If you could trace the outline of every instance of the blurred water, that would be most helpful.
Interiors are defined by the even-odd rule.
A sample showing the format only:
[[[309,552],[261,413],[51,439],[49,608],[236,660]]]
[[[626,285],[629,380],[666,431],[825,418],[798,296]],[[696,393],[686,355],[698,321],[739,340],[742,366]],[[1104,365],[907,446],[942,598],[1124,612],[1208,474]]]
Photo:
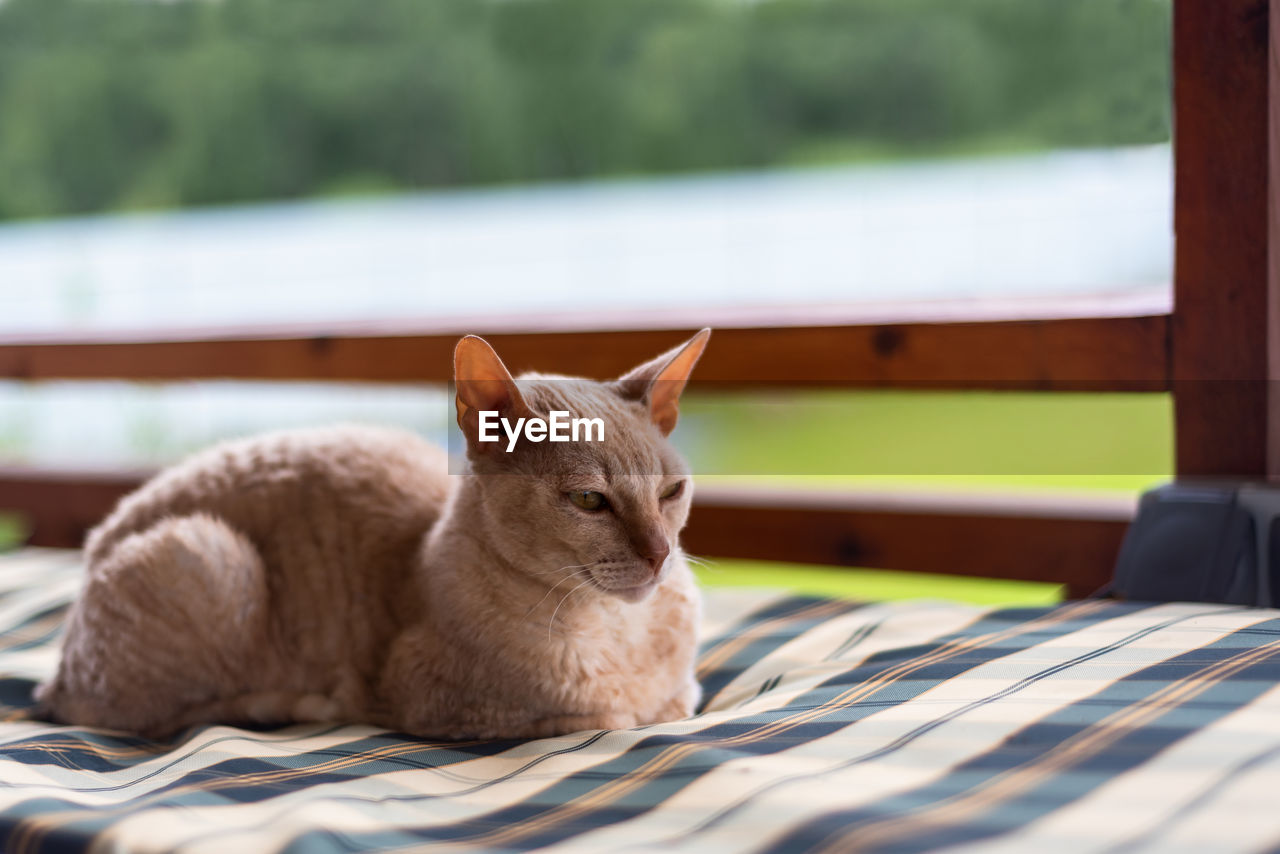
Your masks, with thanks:
[[[69,382],[27,383],[0,381],[0,464],[17,463],[56,467],[152,467],[166,463],[216,441],[276,429],[346,422],[361,422],[397,426],[416,431],[444,446],[453,406],[443,387],[358,385],[352,384],[203,382],[159,385],[118,382]]]
[[[157,214],[107,216],[0,226],[0,332],[394,318],[655,308],[853,302],[872,300],[1095,293],[1138,289],[1169,282],[1172,250],[1170,148],[1062,152],[995,158],[437,193],[350,201],[312,201]]]

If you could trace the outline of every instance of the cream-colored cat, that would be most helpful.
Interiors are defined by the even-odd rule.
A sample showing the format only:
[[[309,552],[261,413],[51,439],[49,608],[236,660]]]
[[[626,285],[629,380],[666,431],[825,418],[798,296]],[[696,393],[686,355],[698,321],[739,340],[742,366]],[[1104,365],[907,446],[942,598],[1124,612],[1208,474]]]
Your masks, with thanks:
[[[692,486],[686,466],[665,439],[676,422],[678,397],[710,334],[708,330],[612,383],[528,374],[514,381],[487,342],[464,337],[455,352],[458,420],[467,439],[468,474],[449,476],[444,451],[406,432],[350,426],[285,432],[214,447],[159,475],[125,500],[87,539],[87,584],[70,615],[58,672],[36,695],[53,719],[162,736],[199,722],[360,721],[427,736],[455,738],[543,736],[593,728],[620,728],[689,716],[700,694],[693,672],[699,596],[676,539],[687,517]],[[604,442],[524,443],[508,454],[505,443],[477,442],[477,413],[493,410],[506,417],[546,416],[552,409],[605,420]]]

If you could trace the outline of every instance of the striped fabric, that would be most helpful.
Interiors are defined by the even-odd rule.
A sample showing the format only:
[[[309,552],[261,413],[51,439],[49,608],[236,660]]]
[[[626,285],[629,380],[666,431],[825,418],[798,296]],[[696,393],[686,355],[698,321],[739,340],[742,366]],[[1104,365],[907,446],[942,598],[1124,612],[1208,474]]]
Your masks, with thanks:
[[[911,851],[939,849],[992,852],[1275,850],[1280,842],[1280,612],[1208,605],[1081,602],[1056,608],[991,611],[939,602],[868,604],[747,592],[711,592],[700,673],[708,699],[695,719],[626,731],[586,732],[536,741],[436,743],[362,726],[309,725],[257,732],[219,726],[192,729],[170,744],[23,719],[33,680],[53,668],[60,620],[79,580],[75,554],[31,550],[0,558],[0,696],[8,714],[0,729],[0,847],[6,852],[74,851],[325,852],[435,848],[447,851]]]

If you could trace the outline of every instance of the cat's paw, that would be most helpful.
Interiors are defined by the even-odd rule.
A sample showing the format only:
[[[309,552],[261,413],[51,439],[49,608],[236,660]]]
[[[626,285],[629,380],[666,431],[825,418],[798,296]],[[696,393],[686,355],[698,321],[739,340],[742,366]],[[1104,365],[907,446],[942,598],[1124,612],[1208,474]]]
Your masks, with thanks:
[[[701,687],[695,680],[691,680],[654,715],[652,723],[659,723],[685,719],[693,716],[695,712],[702,693]]]

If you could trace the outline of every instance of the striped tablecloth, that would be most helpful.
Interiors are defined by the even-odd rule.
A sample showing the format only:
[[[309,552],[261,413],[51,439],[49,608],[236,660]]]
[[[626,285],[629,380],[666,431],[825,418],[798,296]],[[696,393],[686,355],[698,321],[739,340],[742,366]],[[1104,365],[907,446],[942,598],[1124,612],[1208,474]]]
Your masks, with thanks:
[[[710,592],[700,674],[708,699],[692,720],[625,731],[587,732],[536,741],[434,743],[364,726],[309,725],[259,732],[219,726],[192,729],[170,743],[22,719],[33,681],[53,668],[61,617],[79,582],[75,553],[31,550],[0,557],[0,696],[9,718],[0,727],[0,847],[6,852],[68,851],[331,852],[425,848],[464,851],[913,851],[943,848],[989,852],[1275,850],[1280,837],[1280,612],[1207,605],[1082,602],[1056,608],[991,611],[944,602],[866,604],[764,593]]]

